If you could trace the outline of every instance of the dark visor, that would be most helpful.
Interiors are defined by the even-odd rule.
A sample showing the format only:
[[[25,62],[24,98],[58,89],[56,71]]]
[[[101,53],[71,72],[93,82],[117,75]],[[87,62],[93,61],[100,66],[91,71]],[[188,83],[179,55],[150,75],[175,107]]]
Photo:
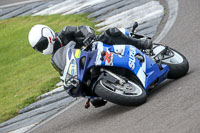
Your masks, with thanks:
[[[47,49],[48,45],[48,39],[47,38],[42,36],[40,40],[38,42],[33,48],[38,51],[41,52],[43,52],[43,50]]]

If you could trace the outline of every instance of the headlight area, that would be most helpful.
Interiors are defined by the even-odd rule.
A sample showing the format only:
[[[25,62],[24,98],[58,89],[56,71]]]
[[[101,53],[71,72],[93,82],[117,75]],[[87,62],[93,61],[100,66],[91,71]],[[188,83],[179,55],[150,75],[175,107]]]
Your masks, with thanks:
[[[69,95],[76,97],[80,95],[80,91],[79,89],[80,85],[80,81],[78,80],[77,71],[77,65],[75,60],[72,60],[68,68],[68,71],[65,78],[64,85],[64,89],[67,90],[67,93],[68,91]]]
[[[80,83],[78,79],[77,80],[77,75],[73,76],[68,74],[64,84],[64,88],[68,93],[69,95],[73,97],[77,97],[81,95],[80,88],[79,90],[80,84],[78,83]]]
[[[79,80],[77,78],[73,78],[71,81],[71,85],[75,87],[78,87],[79,85]]]
[[[78,87],[79,83],[79,81],[77,75],[77,65],[75,60],[72,60],[69,66],[67,74],[64,82],[64,86],[67,88],[72,85],[72,86],[77,87]]]

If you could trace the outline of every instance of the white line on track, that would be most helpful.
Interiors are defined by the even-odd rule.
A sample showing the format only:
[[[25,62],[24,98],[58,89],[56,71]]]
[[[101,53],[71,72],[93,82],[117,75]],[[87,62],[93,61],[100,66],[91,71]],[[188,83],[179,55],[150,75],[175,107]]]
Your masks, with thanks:
[[[36,123],[33,124],[22,128],[21,128],[14,131],[8,132],[11,133],[24,133],[31,129],[32,128],[36,125],[38,124]]]
[[[156,10],[158,9],[156,8],[162,7],[158,1],[151,1],[149,2],[144,4],[133,8],[126,11],[124,11],[120,13],[107,18],[108,19],[104,19],[106,20],[94,26],[99,27],[112,24],[121,20],[122,22],[124,19],[128,19],[133,18],[138,16],[140,17],[144,15],[144,14],[148,14],[151,9],[155,11]]]
[[[164,27],[160,34],[159,35],[155,40],[154,42],[157,43],[161,41],[167,34],[175,22],[177,17],[178,11],[178,1],[176,0],[166,0],[168,4],[169,12],[169,14],[167,22]]]
[[[61,15],[73,14],[79,12],[81,9],[92,6],[92,5],[96,5],[96,4],[106,1],[104,0],[94,0],[96,1],[92,0],[90,0],[87,2],[82,4],[78,7],[67,12],[66,12],[63,14]]]
[[[34,14],[33,16],[40,15],[45,15],[49,14],[54,11],[60,9],[60,8],[66,6],[64,5],[68,5],[74,1],[72,0],[66,0],[68,1],[64,1],[55,5],[45,9]]]
[[[26,132],[30,132],[39,127],[45,124],[55,118],[59,115],[61,114],[72,107],[81,102],[84,98],[81,98],[71,104],[67,107],[54,115],[48,119],[40,123],[31,129],[29,130],[28,128],[29,131]]]

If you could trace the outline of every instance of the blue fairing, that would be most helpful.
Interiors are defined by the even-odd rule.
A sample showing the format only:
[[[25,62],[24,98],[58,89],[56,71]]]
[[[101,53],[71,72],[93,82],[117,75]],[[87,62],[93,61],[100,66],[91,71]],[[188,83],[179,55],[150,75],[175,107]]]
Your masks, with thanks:
[[[169,70],[168,66],[166,65],[162,65],[163,69],[161,71],[159,68],[157,64],[149,57],[139,50],[133,46],[129,45],[111,45],[101,44],[104,46],[98,47],[98,50],[102,51],[102,50],[107,52],[111,59],[111,60],[109,63],[105,58],[107,57],[104,57],[103,62],[102,60],[100,64],[96,63],[96,65],[105,66],[121,67],[124,68],[128,69],[131,71],[138,77],[145,89],[149,89],[148,88],[154,81],[158,81],[158,83],[162,81],[167,78],[167,74]],[[144,58],[144,62],[141,62],[134,56],[138,54],[139,54],[143,56]],[[117,52],[121,50],[122,49],[123,52]],[[100,43],[97,45],[101,45]]]
[[[133,46],[129,45],[107,45],[100,42],[96,42],[96,48],[95,50],[86,52],[87,51],[81,51],[81,55],[80,58],[76,58],[77,65],[78,77],[79,81],[83,81],[83,79],[87,71],[88,70],[93,66],[108,66],[119,67],[128,69],[134,73],[138,78],[141,82],[146,91],[150,85],[155,81],[157,81],[157,85],[165,79],[167,78],[167,74],[169,70],[168,66],[166,65],[162,65],[163,70],[160,70],[157,64],[149,57],[139,50]],[[84,68],[81,68],[80,63],[80,59],[82,58],[84,57],[86,58]],[[144,57],[144,61],[142,62],[138,60],[138,59],[134,56],[138,54]],[[102,51],[106,51],[106,55],[103,57],[103,61],[101,58],[100,60]]]
[[[87,51],[81,51],[81,56],[80,58],[76,58],[77,65],[78,69],[78,79],[81,81],[83,81],[84,76],[88,69],[95,65],[96,58],[97,54],[97,50],[93,50],[95,51],[85,52]],[[80,59],[82,58],[84,57],[86,58],[84,68],[81,68],[80,63]]]

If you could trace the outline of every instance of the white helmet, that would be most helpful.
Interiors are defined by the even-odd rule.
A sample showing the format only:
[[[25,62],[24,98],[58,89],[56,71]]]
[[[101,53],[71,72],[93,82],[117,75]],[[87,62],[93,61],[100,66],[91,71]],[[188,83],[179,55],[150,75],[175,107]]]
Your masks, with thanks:
[[[55,38],[55,34],[53,30],[47,26],[39,24],[38,24],[34,26],[33,26],[30,31],[29,34],[28,38],[29,40],[30,45],[36,50],[44,54],[44,55],[51,54],[53,53],[53,49],[55,41],[54,42]]]

